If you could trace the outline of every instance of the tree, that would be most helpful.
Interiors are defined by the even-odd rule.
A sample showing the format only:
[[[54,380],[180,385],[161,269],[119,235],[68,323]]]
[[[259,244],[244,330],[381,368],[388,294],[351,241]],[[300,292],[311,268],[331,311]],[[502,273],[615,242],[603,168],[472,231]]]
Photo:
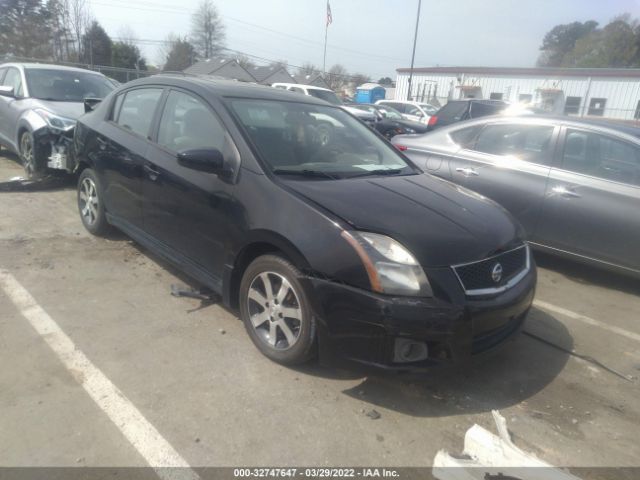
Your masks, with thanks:
[[[288,68],[288,61],[286,60],[277,60],[269,63],[268,66],[273,68],[275,69],[280,68],[284,68],[286,71]]]
[[[378,81],[379,84],[382,85],[391,85],[393,84],[393,80],[389,77],[381,77]]]
[[[634,26],[629,17],[619,17],[611,22],[602,29],[597,30],[578,40],[572,52],[566,55],[562,65],[572,67],[601,67],[624,68],[636,65],[639,49]]]
[[[112,41],[101,25],[95,19],[82,38],[82,60],[91,65],[111,65],[112,55]]]
[[[298,70],[299,74],[303,76],[311,76],[316,75],[321,73],[320,69],[314,65],[308,62],[302,65]]]
[[[238,55],[235,59],[240,66],[247,70],[248,70],[256,66],[256,65],[250,58],[245,55]]]
[[[194,63],[196,54],[195,47],[186,38],[176,37],[169,37],[170,46],[166,58],[163,70],[168,71],[182,71]]]
[[[224,26],[217,9],[211,0],[203,0],[192,17],[191,40],[194,47],[198,55],[202,58],[210,58],[221,53],[224,48],[225,37]]]
[[[564,57],[573,50],[577,41],[582,38],[588,35],[596,29],[599,24],[595,21],[588,21],[583,23],[579,22],[557,25],[545,35],[540,49],[541,53],[537,63],[540,66],[546,66],[551,67],[560,66],[563,62]]]
[[[3,0],[0,17],[0,54],[12,54],[19,57],[28,57],[49,58],[51,54],[50,40],[52,35],[49,20],[49,13],[43,4],[41,0]]]
[[[354,73],[351,77],[351,81],[356,87],[371,81],[371,77],[367,75],[360,73]]]
[[[122,41],[118,41],[113,43],[111,50],[112,59],[111,60],[111,65],[115,67],[126,68],[140,70],[146,70],[147,68],[145,59],[141,55],[139,48],[136,46]]]
[[[68,23],[67,27],[71,33],[75,41],[76,51],[76,59],[79,60],[83,57],[82,43],[82,39],[91,24],[91,14],[86,0],[63,0],[65,9],[68,13]]]
[[[329,69],[326,81],[329,86],[330,90],[338,91],[342,89],[347,83],[347,72],[346,68],[339,64],[335,64]]]

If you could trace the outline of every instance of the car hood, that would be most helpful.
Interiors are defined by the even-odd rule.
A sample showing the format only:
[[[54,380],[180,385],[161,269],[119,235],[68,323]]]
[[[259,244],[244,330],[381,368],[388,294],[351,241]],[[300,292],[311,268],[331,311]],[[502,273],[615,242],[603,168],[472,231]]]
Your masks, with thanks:
[[[504,209],[493,202],[475,193],[449,182],[426,174],[419,175],[332,180],[305,180],[283,179],[285,183],[301,195],[316,203],[351,225],[354,229],[385,234],[397,240],[410,250],[421,264],[426,267],[447,266],[479,260],[522,243],[522,229]]]
[[[54,114],[75,120],[85,113],[84,108],[84,103],[82,102],[45,101],[45,100],[34,99],[32,106],[32,108],[42,108]]]

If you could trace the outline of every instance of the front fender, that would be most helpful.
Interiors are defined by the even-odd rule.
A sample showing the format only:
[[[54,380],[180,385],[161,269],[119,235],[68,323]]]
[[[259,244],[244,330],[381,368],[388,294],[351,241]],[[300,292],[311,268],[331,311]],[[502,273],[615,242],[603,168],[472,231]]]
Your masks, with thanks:
[[[23,114],[18,121],[18,127],[15,133],[15,145],[19,147],[19,140],[20,132],[26,129],[32,133],[34,133],[43,128],[47,128],[48,126],[45,120],[39,115],[32,110],[26,110]]]

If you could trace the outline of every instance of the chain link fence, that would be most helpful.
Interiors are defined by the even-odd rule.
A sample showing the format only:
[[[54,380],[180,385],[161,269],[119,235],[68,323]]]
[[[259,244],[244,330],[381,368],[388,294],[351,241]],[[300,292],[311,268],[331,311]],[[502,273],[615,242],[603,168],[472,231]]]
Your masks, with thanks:
[[[143,70],[132,69],[110,66],[94,65],[72,62],[66,62],[38,59],[22,57],[8,56],[0,56],[0,64],[9,62],[24,63],[34,63],[58,65],[80,68],[99,72],[121,83],[125,83],[138,78],[149,76],[155,73]]]

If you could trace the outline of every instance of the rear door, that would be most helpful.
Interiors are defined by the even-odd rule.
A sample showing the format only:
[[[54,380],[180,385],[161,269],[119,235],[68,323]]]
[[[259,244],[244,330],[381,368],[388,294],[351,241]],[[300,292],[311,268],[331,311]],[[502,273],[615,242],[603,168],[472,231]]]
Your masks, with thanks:
[[[551,124],[509,122],[507,123],[487,123],[475,138],[459,151],[455,157],[450,159],[449,166],[452,180],[497,202],[505,208],[521,222],[530,238],[535,238],[536,227],[550,169],[560,128]]]
[[[592,129],[567,127],[562,130],[562,145],[555,164],[551,171],[544,201],[536,241],[545,245],[614,264],[640,270],[640,144],[632,139],[620,137]]]
[[[239,162],[239,157],[229,134],[223,123],[207,102],[193,93],[179,89],[170,89],[163,108],[154,142],[148,150],[144,167],[143,197],[144,226],[146,233],[161,243],[161,247],[169,247],[173,257],[193,273],[205,272],[212,280],[207,282],[216,288],[221,286],[222,271],[228,236],[231,232],[230,224],[237,209],[234,205],[231,181],[220,179],[217,175],[186,168],[178,163],[177,153],[190,150],[214,148],[221,151],[229,163]]]

